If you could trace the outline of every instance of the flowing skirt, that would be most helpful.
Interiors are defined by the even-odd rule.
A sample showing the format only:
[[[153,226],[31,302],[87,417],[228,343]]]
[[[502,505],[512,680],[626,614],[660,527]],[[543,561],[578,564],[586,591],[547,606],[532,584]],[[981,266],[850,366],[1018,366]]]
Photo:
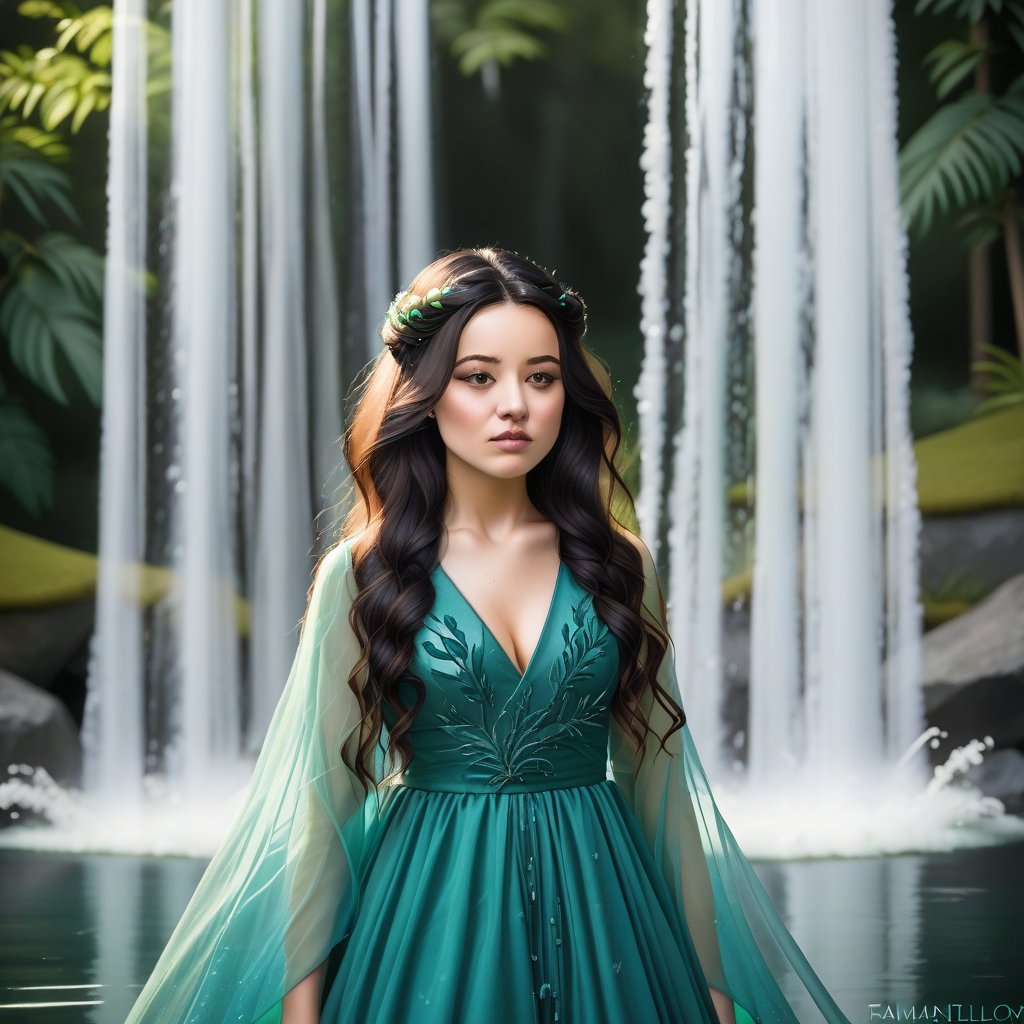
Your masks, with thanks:
[[[684,917],[678,912],[637,821],[615,782],[608,779],[590,785],[525,792],[468,793],[398,787],[382,840],[366,870],[361,900],[351,934],[333,951],[321,1019],[324,1024],[452,1024],[478,1022],[597,1024],[616,1022],[702,1024],[718,1020]]]

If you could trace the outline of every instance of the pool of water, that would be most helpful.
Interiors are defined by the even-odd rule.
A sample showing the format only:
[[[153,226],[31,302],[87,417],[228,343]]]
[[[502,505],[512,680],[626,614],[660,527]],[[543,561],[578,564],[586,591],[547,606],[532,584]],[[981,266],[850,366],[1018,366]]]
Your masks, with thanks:
[[[801,947],[851,1021],[909,1019],[910,1012],[950,1013],[953,1021],[1012,1020],[1024,1002],[1024,871],[1024,844],[1019,844],[918,856],[760,863],[754,865]],[[121,1024],[200,877],[206,861],[195,859],[62,854],[0,849],[0,1022]],[[801,1019],[815,1020],[814,1012],[795,1000]]]

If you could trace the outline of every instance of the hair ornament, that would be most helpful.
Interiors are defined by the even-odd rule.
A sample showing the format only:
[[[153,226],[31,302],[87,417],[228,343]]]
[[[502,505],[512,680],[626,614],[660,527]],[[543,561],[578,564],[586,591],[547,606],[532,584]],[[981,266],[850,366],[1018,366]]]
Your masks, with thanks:
[[[416,327],[415,321],[424,319],[423,309],[428,306],[443,309],[442,299],[449,294],[460,289],[454,286],[434,287],[423,296],[405,291],[401,291],[396,295],[387,312],[387,318],[396,329],[403,326]]]

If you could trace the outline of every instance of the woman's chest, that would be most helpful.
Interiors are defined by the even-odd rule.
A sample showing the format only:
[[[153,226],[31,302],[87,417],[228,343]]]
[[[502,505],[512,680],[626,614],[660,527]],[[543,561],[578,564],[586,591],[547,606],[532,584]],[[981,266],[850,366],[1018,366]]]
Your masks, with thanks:
[[[582,589],[563,565],[539,638],[525,671],[520,673],[489,628],[443,573],[435,573],[436,599],[414,641],[414,655],[408,671],[424,683],[425,699],[408,734],[422,771],[424,761],[471,764],[473,772],[483,772],[491,786],[517,777],[543,777],[589,765],[604,765],[611,703],[618,681],[619,660],[617,639],[595,612],[591,595]],[[400,690],[410,707],[414,698],[410,687]],[[393,726],[396,714],[386,707],[386,724]]]

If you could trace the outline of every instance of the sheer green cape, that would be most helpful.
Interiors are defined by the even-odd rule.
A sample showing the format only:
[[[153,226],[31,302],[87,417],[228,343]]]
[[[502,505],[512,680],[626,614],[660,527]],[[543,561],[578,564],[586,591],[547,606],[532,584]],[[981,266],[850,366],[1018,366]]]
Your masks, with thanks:
[[[361,652],[348,616],[356,591],[349,542],[342,542],[319,562],[295,658],[242,804],[129,1015],[126,1024],[254,1024],[279,1019],[282,996],[325,960],[350,932],[359,907],[361,889],[386,823],[391,785],[379,785],[366,796],[339,753],[359,723],[358,701],[346,681]],[[613,717],[610,738],[611,773],[637,817],[692,936],[707,982],[735,1001],[738,1021],[789,1022],[799,1020],[785,995],[805,988],[817,1009],[812,1019],[849,1024],[799,949],[718,810],[687,725],[670,736],[667,755],[650,736],[640,764]],[[647,609],[664,625],[664,604],[653,561],[644,549]],[[660,668],[659,683],[681,704],[671,647]],[[669,719],[651,693],[644,711],[658,738],[667,730]],[[386,733],[377,749],[376,779],[384,780]]]

